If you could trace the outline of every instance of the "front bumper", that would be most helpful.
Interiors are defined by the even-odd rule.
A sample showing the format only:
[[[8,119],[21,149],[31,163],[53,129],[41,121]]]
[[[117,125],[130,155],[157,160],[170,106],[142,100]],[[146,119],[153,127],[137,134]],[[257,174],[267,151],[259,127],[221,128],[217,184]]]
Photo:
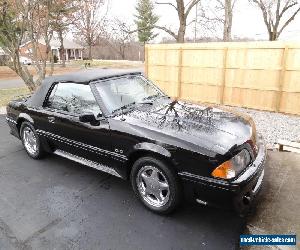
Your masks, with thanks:
[[[235,179],[231,181],[217,179],[193,175],[188,173],[180,173],[184,184],[185,196],[189,199],[195,200],[199,203],[226,208],[233,208],[240,213],[245,213],[249,210],[260,190],[263,182],[264,174],[264,168],[267,154],[265,144],[260,143],[257,156],[254,162],[243,172]]]

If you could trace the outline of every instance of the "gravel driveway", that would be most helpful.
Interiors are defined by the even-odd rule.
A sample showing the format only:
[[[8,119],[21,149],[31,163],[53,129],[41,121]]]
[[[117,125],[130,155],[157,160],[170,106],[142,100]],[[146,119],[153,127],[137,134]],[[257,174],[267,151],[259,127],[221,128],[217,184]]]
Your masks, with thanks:
[[[281,139],[285,140],[292,141],[300,142],[300,116],[271,112],[254,110],[250,109],[242,108],[231,107],[240,112],[246,113],[251,116],[254,120],[256,124],[257,130],[260,134],[262,134],[266,142],[269,149],[275,148],[275,144]]]

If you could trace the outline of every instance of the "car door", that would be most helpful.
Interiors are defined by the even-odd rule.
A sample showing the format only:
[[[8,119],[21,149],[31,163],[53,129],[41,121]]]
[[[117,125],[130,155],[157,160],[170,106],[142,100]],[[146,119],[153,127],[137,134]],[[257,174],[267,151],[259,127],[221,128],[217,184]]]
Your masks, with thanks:
[[[55,148],[81,158],[106,165],[111,165],[112,160],[116,157],[114,152],[111,151],[111,137],[109,124],[107,119],[103,117],[100,107],[94,96],[93,92],[88,84],[68,83],[57,83],[52,89],[50,94],[44,105],[43,113],[40,119],[40,123],[44,123],[38,127],[43,127],[45,130],[41,132],[49,139]],[[92,113],[98,118],[99,122],[93,125],[86,123],[80,122],[79,116],[86,113]]]

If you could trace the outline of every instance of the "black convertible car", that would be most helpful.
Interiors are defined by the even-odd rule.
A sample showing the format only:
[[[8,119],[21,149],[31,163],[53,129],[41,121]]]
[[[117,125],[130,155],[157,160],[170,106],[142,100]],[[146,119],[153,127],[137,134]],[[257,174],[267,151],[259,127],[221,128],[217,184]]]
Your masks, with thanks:
[[[38,90],[31,96],[11,101],[7,107],[7,120],[12,134],[21,139],[29,156],[36,159],[48,153],[52,153],[130,181],[137,196],[147,208],[158,213],[166,214],[174,210],[184,196],[205,205],[215,205],[228,208],[234,208],[242,213],[247,211],[262,184],[266,154],[265,147],[260,137],[256,133],[255,125],[251,118],[219,107],[204,106],[173,99],[167,96],[139,72],[130,72],[123,70],[106,70],[89,70],[73,74],[46,78]]]

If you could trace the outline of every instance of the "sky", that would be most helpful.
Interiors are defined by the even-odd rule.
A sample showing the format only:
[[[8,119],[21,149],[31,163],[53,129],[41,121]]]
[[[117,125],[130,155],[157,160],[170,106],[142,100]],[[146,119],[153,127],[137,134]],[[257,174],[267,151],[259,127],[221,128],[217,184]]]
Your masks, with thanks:
[[[254,5],[249,4],[248,0],[237,0],[234,12],[232,33],[232,37],[244,37],[253,38],[259,40],[267,40],[268,38],[267,31],[263,21],[262,15],[259,9]],[[110,4],[109,13],[111,16],[115,16],[124,21],[130,23],[134,26],[134,20],[135,8],[137,0],[110,0]],[[174,28],[176,31],[178,27],[178,23],[176,11],[167,5],[155,5],[155,13],[160,16],[159,24]],[[283,32],[279,40],[295,40],[300,41],[300,13],[295,19]],[[194,25],[192,23],[187,30],[187,36],[193,38]],[[165,32],[159,31],[160,34],[156,40],[156,42],[160,41],[164,37],[169,37]],[[211,32],[207,35],[218,37],[223,35],[219,32]],[[201,37],[201,33],[206,33],[198,27],[197,37]],[[195,8],[191,13],[190,19],[195,16]],[[165,0],[160,0],[160,2],[168,2]],[[175,2],[175,0],[169,0],[169,2]]]

